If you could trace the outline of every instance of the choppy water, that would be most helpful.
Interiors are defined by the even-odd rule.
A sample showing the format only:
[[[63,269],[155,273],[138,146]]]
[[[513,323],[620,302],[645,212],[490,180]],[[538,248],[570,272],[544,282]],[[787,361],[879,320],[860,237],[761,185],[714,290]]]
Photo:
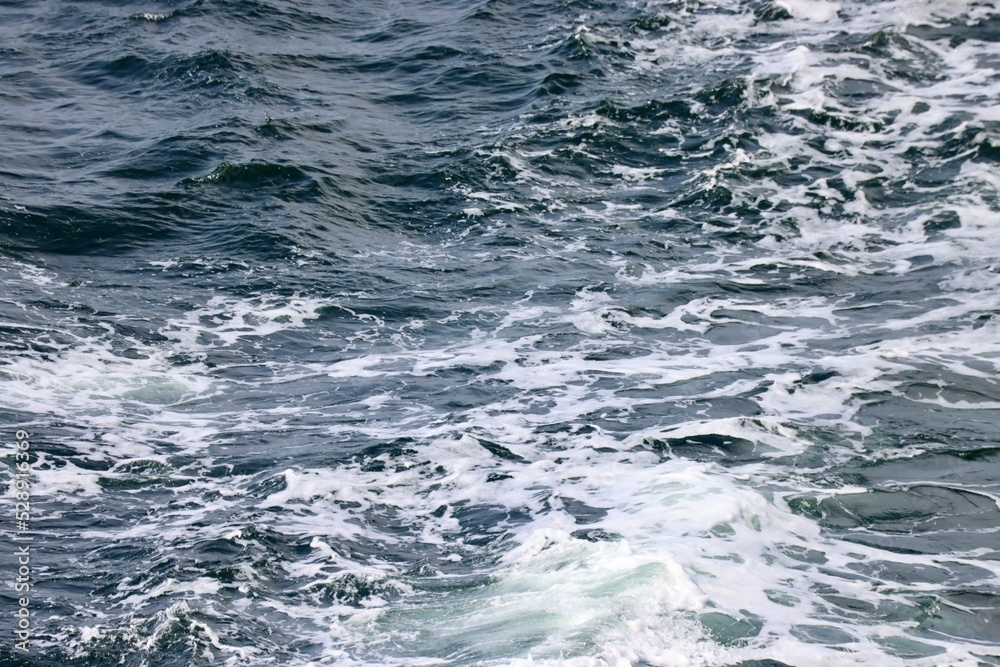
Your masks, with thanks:
[[[103,666],[255,665],[972,666],[1000,664],[1000,11],[993,0],[539,1],[530,0],[57,2],[24,0],[0,9],[0,426],[5,444],[0,664]],[[14,649],[14,432],[28,430],[32,448],[32,641],[29,655]]]

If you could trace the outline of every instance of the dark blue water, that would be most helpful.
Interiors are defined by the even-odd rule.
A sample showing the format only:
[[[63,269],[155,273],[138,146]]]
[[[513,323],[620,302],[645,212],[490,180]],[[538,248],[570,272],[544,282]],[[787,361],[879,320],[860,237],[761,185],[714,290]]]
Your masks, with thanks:
[[[313,2],[309,1],[59,2],[0,3],[0,427],[3,431],[0,664],[15,666],[346,665],[759,667],[1000,665],[1000,323],[1000,50],[1000,14],[995,2],[815,0]],[[30,493],[30,518],[17,516],[18,493]],[[30,545],[29,574],[19,573],[22,546]]]

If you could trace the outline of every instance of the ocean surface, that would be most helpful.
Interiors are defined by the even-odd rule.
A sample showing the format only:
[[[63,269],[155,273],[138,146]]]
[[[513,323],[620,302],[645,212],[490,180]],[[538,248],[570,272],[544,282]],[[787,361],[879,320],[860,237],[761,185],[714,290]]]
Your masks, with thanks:
[[[360,666],[528,667],[980,667],[1000,665],[1000,7],[994,0],[251,0],[89,1],[0,1],[0,663],[3,667]],[[15,522],[17,441],[27,436],[31,520]],[[17,592],[17,546],[30,543],[30,592]],[[30,609],[30,645],[16,645],[20,607]]]

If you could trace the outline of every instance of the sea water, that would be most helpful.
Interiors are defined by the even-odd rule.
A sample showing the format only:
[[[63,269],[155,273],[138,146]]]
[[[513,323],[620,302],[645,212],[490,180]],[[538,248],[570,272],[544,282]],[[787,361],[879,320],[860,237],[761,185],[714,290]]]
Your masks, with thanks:
[[[13,666],[350,666],[781,667],[1000,665],[1000,12],[994,0],[426,0],[193,0],[105,2],[23,1],[0,9],[0,427],[3,431],[0,663]],[[15,523],[19,439],[29,442],[30,521]],[[30,592],[18,592],[16,548],[30,543]],[[30,609],[30,642],[16,644],[20,607]]]

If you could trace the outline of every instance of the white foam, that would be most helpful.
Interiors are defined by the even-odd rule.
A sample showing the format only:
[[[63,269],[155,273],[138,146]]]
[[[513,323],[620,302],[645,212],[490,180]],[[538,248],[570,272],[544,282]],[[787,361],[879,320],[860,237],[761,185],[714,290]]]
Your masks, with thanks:
[[[839,3],[822,0],[776,0],[775,5],[786,9],[793,17],[818,22],[826,22],[837,17],[837,14],[841,7]]]
[[[249,299],[242,299],[226,297],[212,297],[204,307],[187,312],[183,318],[170,320],[161,333],[182,343],[188,350],[223,345],[233,346],[240,338],[268,336],[278,332],[304,327],[308,321],[319,317],[319,310],[325,307],[337,305],[335,301],[303,297],[284,298],[271,295],[263,295]]]
[[[630,167],[623,165],[613,165],[611,168],[612,173],[622,177],[624,181],[638,183],[647,181],[655,178],[661,175],[665,170],[653,167]]]

